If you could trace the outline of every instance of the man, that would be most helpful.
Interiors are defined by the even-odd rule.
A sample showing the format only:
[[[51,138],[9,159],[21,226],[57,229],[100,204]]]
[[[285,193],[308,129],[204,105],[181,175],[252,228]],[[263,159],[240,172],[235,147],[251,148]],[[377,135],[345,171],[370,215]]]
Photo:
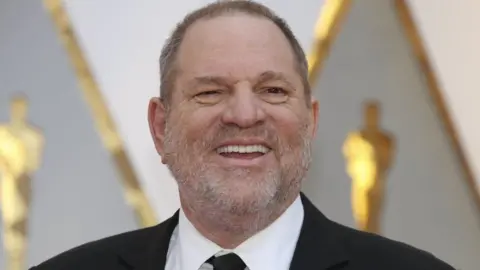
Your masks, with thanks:
[[[370,234],[357,231],[332,222],[322,215],[299,190],[310,163],[310,146],[317,128],[318,102],[312,99],[307,79],[307,64],[302,49],[285,23],[264,6],[248,1],[225,1],[209,5],[188,15],[177,27],[163,49],[160,59],[161,79],[161,96],[151,100],[148,112],[150,128],[155,145],[163,163],[167,165],[178,182],[181,208],[174,216],[157,226],[123,234],[83,245],[60,255],[36,267],[37,270],[63,269],[74,270],[147,269],[188,270],[211,269],[219,270],[318,269],[433,269],[453,269],[426,252]]]

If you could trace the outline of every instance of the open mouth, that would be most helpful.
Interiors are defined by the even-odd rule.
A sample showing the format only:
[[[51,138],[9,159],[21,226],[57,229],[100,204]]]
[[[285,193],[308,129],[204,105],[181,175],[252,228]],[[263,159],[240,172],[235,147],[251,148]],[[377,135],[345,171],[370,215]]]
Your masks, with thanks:
[[[270,152],[270,148],[260,144],[254,144],[250,145],[228,145],[217,148],[216,151],[217,153],[226,158],[241,159],[253,159],[261,157]]]

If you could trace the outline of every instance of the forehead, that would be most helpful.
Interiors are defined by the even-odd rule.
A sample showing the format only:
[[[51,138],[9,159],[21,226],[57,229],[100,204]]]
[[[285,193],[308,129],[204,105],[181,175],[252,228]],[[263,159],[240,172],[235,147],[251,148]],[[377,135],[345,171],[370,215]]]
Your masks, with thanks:
[[[203,19],[193,24],[187,31],[179,51],[177,62],[179,71],[186,76],[230,76],[239,79],[246,77],[255,77],[266,71],[272,71],[282,73],[292,77],[296,75],[294,55],[289,42],[279,28],[272,22],[266,19],[245,14],[239,13],[224,15],[209,19]]]

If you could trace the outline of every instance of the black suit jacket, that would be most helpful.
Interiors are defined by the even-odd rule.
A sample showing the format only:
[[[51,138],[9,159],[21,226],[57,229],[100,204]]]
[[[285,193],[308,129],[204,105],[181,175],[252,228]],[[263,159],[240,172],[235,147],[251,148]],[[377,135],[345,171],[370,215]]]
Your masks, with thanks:
[[[329,220],[302,194],[301,195],[305,213],[303,224],[290,269],[295,270],[307,270],[311,269],[322,270],[330,269],[357,270],[452,270],[453,268],[430,254],[407,245],[384,238],[380,236],[362,232],[346,227]],[[59,255],[31,269],[32,270],[116,270],[155,270],[164,269],[171,235],[178,222],[178,211],[171,218],[156,226],[125,233],[82,245]]]

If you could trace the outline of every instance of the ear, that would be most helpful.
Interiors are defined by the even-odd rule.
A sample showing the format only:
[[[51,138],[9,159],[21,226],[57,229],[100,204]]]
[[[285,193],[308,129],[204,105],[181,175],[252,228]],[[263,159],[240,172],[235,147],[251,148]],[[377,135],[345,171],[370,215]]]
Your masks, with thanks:
[[[311,127],[312,125],[312,138],[315,138],[317,132],[318,126],[319,108],[319,101],[312,96],[311,99],[311,105],[310,112],[312,124]]]
[[[165,137],[165,133],[166,111],[163,102],[160,98],[156,97],[157,98],[151,98],[149,103],[148,110],[148,119],[150,131],[154,142],[155,147],[158,153],[162,158],[162,163],[166,164],[165,163],[164,141]]]

